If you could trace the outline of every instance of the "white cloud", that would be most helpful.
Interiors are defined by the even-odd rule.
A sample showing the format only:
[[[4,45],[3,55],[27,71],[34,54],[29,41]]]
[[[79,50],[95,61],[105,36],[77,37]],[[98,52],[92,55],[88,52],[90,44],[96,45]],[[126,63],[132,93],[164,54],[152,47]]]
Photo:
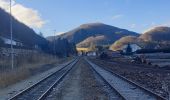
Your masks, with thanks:
[[[0,0],[0,7],[6,10],[10,9],[9,8],[9,0]]]
[[[142,32],[144,33],[153,29],[157,27],[164,26],[170,27],[170,22],[166,22],[168,23],[159,24],[153,23],[155,24],[151,23],[151,26],[150,24],[149,28]]]
[[[151,26],[155,26],[156,24],[157,23],[153,22],[152,21]]]
[[[22,22],[27,25],[34,28],[41,28],[45,23],[44,19],[43,21],[40,15],[37,10],[26,7],[18,3],[17,3],[13,0],[12,1],[12,14],[15,18],[21,22]],[[4,9],[8,12],[9,12],[9,1],[11,0],[0,0],[0,7]]]
[[[153,23],[155,24],[151,23],[150,27],[154,27],[165,26],[170,27],[170,22],[168,22],[159,24]]]
[[[130,28],[134,28],[138,25],[135,24],[132,24],[131,23]]]
[[[170,22],[166,22],[168,23],[162,24],[162,26],[166,26],[170,27]]]
[[[118,19],[124,16],[120,14],[117,15],[114,15],[112,18],[112,20]]]

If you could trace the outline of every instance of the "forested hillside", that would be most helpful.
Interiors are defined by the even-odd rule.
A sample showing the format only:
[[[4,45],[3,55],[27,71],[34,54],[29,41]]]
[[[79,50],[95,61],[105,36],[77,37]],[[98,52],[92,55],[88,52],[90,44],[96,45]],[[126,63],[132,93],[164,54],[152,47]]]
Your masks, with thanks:
[[[54,53],[59,56],[69,56],[71,54],[76,52],[75,49],[74,44],[70,43],[65,39],[59,39],[55,41],[50,41],[47,40],[43,37],[37,34],[34,30],[22,23],[17,20],[13,17],[12,16],[13,22],[13,38],[22,42],[24,47],[34,49],[36,45],[37,46],[42,50],[47,53],[54,54]],[[0,36],[5,37],[11,38],[10,37],[10,15],[2,9],[0,7]],[[54,49],[54,45],[55,47],[55,52]],[[55,42],[55,45],[54,43]]]
[[[47,46],[48,41],[44,38],[36,34],[33,30],[33,29],[30,28],[24,24],[18,21],[13,17],[12,20],[13,18],[13,37],[16,39],[21,41],[25,46],[34,47],[36,45],[40,46],[42,49],[46,44]],[[1,36],[5,36],[9,37],[10,35],[10,15],[2,9],[0,7],[0,34]]]

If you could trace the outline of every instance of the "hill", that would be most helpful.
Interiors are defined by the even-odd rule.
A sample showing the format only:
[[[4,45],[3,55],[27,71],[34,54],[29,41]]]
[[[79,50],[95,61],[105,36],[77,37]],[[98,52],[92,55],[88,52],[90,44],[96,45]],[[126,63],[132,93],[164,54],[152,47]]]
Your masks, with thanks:
[[[138,39],[138,37],[134,36],[127,36],[123,37],[118,40],[110,46],[110,49],[113,50],[120,50],[123,46],[128,44],[129,43],[137,43]]]
[[[25,46],[30,47],[35,47],[33,46],[37,45],[42,48],[46,48],[44,47],[47,46],[48,41],[44,38],[36,34],[33,30],[33,29],[30,28],[24,24],[20,22],[13,17],[12,16],[13,22],[13,38],[18,40],[22,42]],[[2,9],[0,7],[0,36],[6,37],[10,37],[10,15]]]
[[[151,29],[148,31],[147,31],[140,36],[139,38],[143,39],[145,41],[158,41],[156,42],[161,41],[170,41],[170,27],[165,27],[161,26],[163,27],[155,27]]]
[[[138,37],[131,36],[123,37],[122,38],[118,40],[110,46],[110,49],[113,50],[119,50],[125,45],[129,43],[134,43],[140,46],[144,49],[155,49],[153,48],[162,49],[169,48],[170,44],[170,28],[168,27],[155,27],[145,32]]]
[[[61,35],[57,36],[57,38],[65,38],[69,40],[69,41],[74,43],[78,45],[79,46],[85,45],[85,46],[90,43],[93,42],[96,44],[103,44],[101,45],[106,44],[110,44],[114,42],[122,37],[130,35],[134,36],[138,36],[138,33],[130,31],[123,29],[122,29],[112,26],[101,23],[87,23],[89,24],[85,24],[81,25],[78,27],[72,30]],[[54,38],[52,37],[48,37],[49,40]]]
[[[101,36],[92,36],[87,38],[81,42],[76,45],[78,47],[89,47],[91,43],[93,43],[97,45],[103,45],[107,43],[107,39],[109,38],[103,35],[99,35]]]

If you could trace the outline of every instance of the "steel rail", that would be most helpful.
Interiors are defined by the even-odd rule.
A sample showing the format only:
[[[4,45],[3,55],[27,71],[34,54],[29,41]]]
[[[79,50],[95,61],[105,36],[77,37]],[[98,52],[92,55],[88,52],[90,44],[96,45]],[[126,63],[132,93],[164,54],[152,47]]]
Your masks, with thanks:
[[[30,91],[31,91],[31,89],[35,88],[37,86],[43,82],[44,82],[49,78],[51,77],[65,68],[70,65],[71,65],[71,69],[78,61],[78,58],[77,58],[73,60],[68,63],[69,64],[63,65],[65,66],[55,72],[49,75],[36,83],[29,87],[20,92],[7,100],[18,100],[16,99],[23,95],[25,94],[23,93],[26,93]],[[62,78],[64,78],[64,77],[68,72],[68,70],[66,74],[65,72],[62,76],[62,77],[60,77],[58,81],[61,81]],[[71,70],[70,68],[69,71]],[[55,83],[57,82],[56,80]],[[52,87],[51,85],[50,88]],[[53,83],[52,85],[54,85]],[[48,90],[50,90],[49,88]],[[44,96],[44,93],[43,94]],[[42,95],[41,96],[42,98]]]
[[[161,96],[156,93],[155,93],[152,91],[148,89],[147,89],[144,87],[126,78],[125,77],[118,74],[114,72],[107,68],[99,66],[100,65],[96,65],[98,66],[104,70],[105,70],[111,73],[121,79],[137,87],[150,94],[150,95],[154,95],[155,96],[157,100],[167,100],[167,99]],[[91,60],[90,62],[87,58],[85,58],[88,63],[92,66],[90,63],[91,62],[92,64]],[[122,97],[123,95],[117,91]],[[103,76],[101,75],[96,71],[101,77]],[[105,81],[107,80],[103,77],[103,78]],[[95,65],[97,64],[92,63]],[[95,70],[93,67],[92,68]],[[114,87],[113,88],[116,90]],[[111,85],[111,84],[110,83],[110,85]],[[125,97],[124,96],[124,98],[125,98]]]

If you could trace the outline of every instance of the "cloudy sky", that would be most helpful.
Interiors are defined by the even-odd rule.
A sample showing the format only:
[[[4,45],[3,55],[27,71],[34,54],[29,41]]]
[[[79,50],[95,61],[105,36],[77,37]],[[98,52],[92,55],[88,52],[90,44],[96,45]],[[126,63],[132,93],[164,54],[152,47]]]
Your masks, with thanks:
[[[13,16],[20,21],[24,23],[37,31],[42,31],[45,37],[46,36],[53,35],[55,29],[56,33],[54,34],[60,34],[64,32],[68,31],[82,24],[87,23],[96,22],[100,22],[111,25],[137,32],[141,33],[146,30],[152,27],[157,26],[163,25],[166,26],[170,26],[170,12],[169,14],[170,8],[170,0],[13,0],[13,4],[12,8]],[[9,0],[0,0],[0,7],[4,8],[7,11],[9,11]]]

